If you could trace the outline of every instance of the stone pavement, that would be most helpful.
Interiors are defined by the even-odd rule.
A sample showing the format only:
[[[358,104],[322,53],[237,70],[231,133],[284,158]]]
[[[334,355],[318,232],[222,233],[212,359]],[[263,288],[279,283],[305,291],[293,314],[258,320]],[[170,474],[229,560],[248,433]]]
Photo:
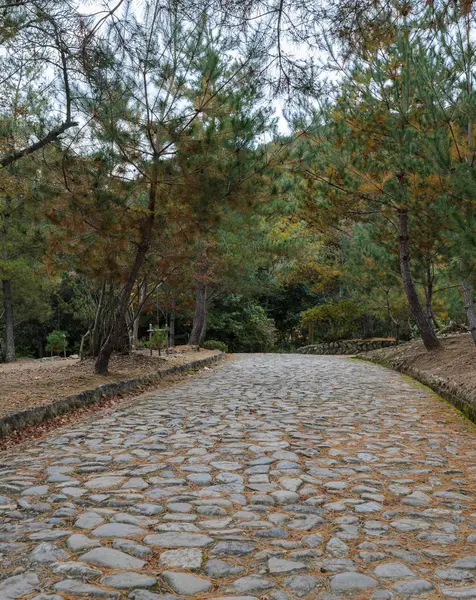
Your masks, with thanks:
[[[358,598],[376,600],[408,598],[476,599],[476,428],[413,381],[387,370],[341,357],[282,355],[248,355],[175,386],[150,393],[113,412],[84,421],[0,457],[0,549],[1,563],[0,599],[59,600],[81,598],[103,598],[141,600],[206,599],[269,600]]]

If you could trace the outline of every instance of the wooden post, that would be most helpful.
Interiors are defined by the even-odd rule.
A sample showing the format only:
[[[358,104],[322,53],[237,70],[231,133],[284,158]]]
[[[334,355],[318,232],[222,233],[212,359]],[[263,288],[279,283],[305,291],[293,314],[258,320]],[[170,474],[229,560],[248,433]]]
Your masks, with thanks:
[[[153,354],[152,345],[151,347],[151,342],[152,336],[154,332],[154,328],[153,330],[152,325],[150,322],[149,327],[149,331],[148,329],[149,336],[150,352],[150,356],[154,355]]]

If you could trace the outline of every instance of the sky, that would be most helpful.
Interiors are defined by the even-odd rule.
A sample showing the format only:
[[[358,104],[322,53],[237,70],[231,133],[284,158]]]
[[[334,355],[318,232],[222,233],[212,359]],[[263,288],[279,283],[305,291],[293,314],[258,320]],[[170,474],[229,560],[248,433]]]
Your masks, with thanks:
[[[277,122],[278,133],[282,135],[286,135],[290,133],[291,129],[284,115],[284,110],[286,110],[289,100],[273,97],[270,100],[271,105],[274,109],[275,115]],[[80,0],[78,4],[80,10],[87,14],[101,13],[104,9],[105,2],[111,7],[114,7],[118,2],[115,0],[105,0],[102,2],[94,0],[84,1],[85,0]],[[300,49],[295,47],[291,48],[287,42],[283,40],[283,45],[286,51],[291,51],[298,57],[305,54]],[[132,0],[132,5],[134,8],[140,5],[140,0]]]

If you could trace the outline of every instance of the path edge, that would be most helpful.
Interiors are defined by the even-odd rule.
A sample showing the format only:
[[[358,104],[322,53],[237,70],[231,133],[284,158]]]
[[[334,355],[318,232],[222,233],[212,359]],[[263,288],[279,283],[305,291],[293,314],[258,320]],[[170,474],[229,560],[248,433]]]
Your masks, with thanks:
[[[392,364],[392,362],[367,356],[364,354],[355,356],[355,359],[386,367],[409,377],[424,385],[436,394],[451,404],[469,420],[476,424],[476,391],[470,392],[460,385],[447,379],[441,378],[407,366],[407,368]]]
[[[51,403],[14,413],[0,419],[0,439],[7,438],[13,431],[20,431],[56,417],[90,405],[109,397],[132,392],[145,385],[149,386],[168,376],[203,368],[222,359],[224,355],[221,351],[217,351],[214,355],[199,359],[180,365],[173,366],[166,369],[113,383],[102,384],[96,387],[79,393],[55,400]]]

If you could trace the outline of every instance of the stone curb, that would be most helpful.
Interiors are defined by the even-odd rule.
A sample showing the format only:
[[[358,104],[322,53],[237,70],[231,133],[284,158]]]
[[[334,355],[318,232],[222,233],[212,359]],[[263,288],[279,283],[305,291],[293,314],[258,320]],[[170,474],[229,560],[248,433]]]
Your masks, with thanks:
[[[300,348],[295,351],[299,354],[330,355],[350,355],[384,348],[394,346],[395,342],[392,340],[342,340],[338,341],[309,345]]]
[[[446,379],[422,372],[416,369],[400,367],[392,364],[391,362],[382,360],[362,354],[356,357],[358,360],[362,360],[383,366],[399,372],[414,379],[427,387],[450,403],[462,413],[463,415],[474,423],[476,423],[476,390],[468,391],[461,385]]]
[[[18,431],[72,411],[95,403],[104,398],[123,393],[131,392],[143,385],[148,385],[158,382],[164,377],[178,373],[183,373],[219,361],[223,355],[222,351],[217,354],[181,365],[174,366],[164,370],[118,382],[106,384],[102,384],[98,387],[56,400],[51,403],[9,415],[0,419],[0,439],[6,437],[14,431]]]

